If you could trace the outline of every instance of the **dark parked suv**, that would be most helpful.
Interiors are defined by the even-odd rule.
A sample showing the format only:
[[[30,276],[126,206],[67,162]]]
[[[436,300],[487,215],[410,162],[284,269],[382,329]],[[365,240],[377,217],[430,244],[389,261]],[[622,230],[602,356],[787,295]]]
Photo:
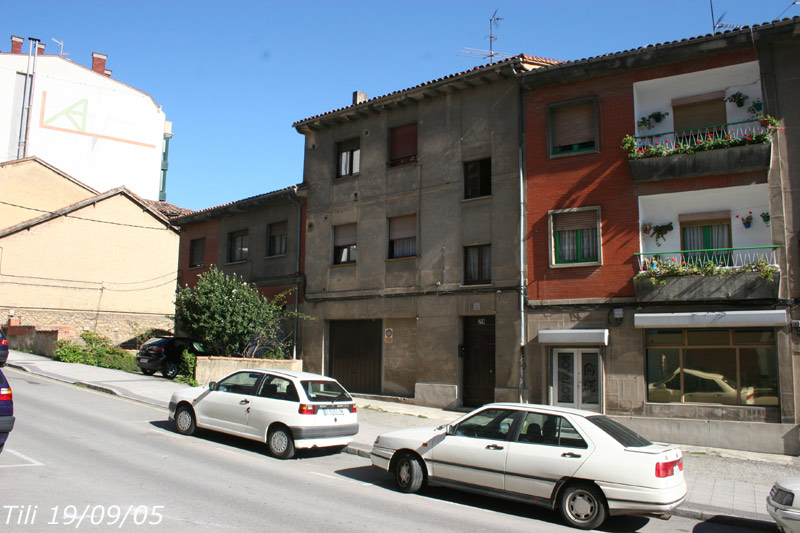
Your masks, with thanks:
[[[7,338],[3,331],[0,329],[0,367],[5,366],[8,356],[8,350],[9,350]]]
[[[160,337],[149,340],[141,346],[137,358],[137,364],[145,375],[151,375],[158,371],[162,372],[163,376],[169,379],[175,378],[179,372],[182,352],[186,350],[195,355],[202,355],[208,352],[201,342],[187,337]]]
[[[1,370],[0,372],[0,453],[2,451],[8,436],[10,432],[13,428],[15,419],[13,415],[13,404],[12,393],[10,385]]]

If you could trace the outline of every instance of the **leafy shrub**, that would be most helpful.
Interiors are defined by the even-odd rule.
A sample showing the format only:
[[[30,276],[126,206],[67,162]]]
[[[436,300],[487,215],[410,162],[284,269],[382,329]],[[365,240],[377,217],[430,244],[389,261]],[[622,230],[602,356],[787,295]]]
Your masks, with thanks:
[[[54,353],[54,359],[61,362],[76,363],[107,368],[129,371],[138,371],[135,356],[111,344],[108,339],[94,332],[83,332],[80,337],[85,345],[81,345],[68,340],[57,341],[57,348]]]

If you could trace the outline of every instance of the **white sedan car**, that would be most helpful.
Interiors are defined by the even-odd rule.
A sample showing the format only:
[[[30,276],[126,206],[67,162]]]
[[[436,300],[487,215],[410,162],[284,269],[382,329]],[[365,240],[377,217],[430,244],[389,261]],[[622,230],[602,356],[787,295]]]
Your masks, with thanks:
[[[348,445],[358,432],[357,409],[355,402],[344,388],[334,379],[311,373],[262,369],[249,369],[235,372],[216,382],[212,382],[206,387],[196,387],[180,390],[172,395],[169,406],[169,418],[174,421],[178,432],[187,435],[193,434],[196,428],[210,429],[266,443],[271,454],[282,459],[292,458],[296,448],[310,448]]]
[[[372,465],[393,474],[401,491],[416,492],[425,482],[557,509],[568,524],[583,529],[599,528],[609,514],[666,514],[684,502],[687,491],[683,470],[682,451],[674,445],[654,444],[610,418],[588,411],[528,404],[496,403],[482,407],[448,425],[432,429],[415,429],[394,431],[379,435],[371,451]]]
[[[767,509],[772,518],[776,521],[779,531],[787,533],[800,533],[800,478],[785,478],[775,482],[767,499]]]

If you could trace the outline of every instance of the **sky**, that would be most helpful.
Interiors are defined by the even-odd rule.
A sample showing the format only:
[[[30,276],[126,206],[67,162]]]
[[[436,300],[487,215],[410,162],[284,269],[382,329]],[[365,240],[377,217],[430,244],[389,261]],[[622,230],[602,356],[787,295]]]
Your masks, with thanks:
[[[709,0],[632,1],[626,0],[405,0],[398,2],[371,0],[221,1],[139,0],[134,2],[81,0],[27,2],[0,0],[0,52],[10,52],[10,35],[39,38],[46,46],[45,53],[59,53],[61,42],[69,60],[91,68],[91,52],[105,53],[113,78],[150,94],[173,124],[167,181],[167,201],[190,210],[203,209],[291,186],[303,181],[303,137],[292,128],[292,123],[352,104],[352,92],[360,90],[372,98],[489,63],[485,57],[464,53],[466,49],[489,50],[490,20],[496,9],[493,50],[510,55],[525,54],[560,60],[575,60],[712,33],[713,19],[733,25],[754,25],[800,14],[800,6],[789,0],[713,0],[714,19]]]

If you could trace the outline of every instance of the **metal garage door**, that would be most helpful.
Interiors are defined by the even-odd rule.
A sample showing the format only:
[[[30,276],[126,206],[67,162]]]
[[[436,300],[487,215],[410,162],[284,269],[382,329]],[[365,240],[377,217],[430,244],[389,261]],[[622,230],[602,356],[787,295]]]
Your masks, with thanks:
[[[329,352],[330,360],[330,375],[336,379],[350,392],[381,394],[382,329],[382,322],[379,318],[372,320],[341,320],[329,322],[330,348]]]

